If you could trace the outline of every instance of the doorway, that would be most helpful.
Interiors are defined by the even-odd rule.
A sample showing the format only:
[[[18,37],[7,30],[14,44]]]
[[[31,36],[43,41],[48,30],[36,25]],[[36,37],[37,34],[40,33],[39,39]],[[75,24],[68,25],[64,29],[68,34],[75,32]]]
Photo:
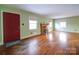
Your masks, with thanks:
[[[47,28],[48,24],[40,24],[41,34],[46,34],[47,32]]]

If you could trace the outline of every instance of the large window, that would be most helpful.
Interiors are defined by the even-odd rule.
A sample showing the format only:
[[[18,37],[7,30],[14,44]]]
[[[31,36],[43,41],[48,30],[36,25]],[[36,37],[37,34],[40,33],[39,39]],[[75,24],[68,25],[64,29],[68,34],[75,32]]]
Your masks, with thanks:
[[[60,27],[62,28],[66,28],[66,22],[60,22]]]
[[[30,30],[34,30],[37,29],[37,21],[35,20],[29,20],[29,28]]]
[[[49,27],[52,28],[52,22],[49,22]]]
[[[52,30],[52,21],[48,22],[48,32],[51,32]]]

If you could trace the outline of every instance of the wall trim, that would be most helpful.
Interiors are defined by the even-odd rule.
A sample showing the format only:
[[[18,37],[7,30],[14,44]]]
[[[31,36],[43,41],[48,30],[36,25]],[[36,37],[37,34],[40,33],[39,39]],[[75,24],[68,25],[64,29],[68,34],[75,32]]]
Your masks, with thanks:
[[[32,34],[27,36],[21,37],[21,40],[32,37],[40,35],[41,33],[37,34]]]

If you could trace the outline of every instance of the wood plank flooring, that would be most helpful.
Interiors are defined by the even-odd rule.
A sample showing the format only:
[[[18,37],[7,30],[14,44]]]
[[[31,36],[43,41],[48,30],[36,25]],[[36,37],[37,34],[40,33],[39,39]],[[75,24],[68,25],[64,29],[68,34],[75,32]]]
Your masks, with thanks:
[[[15,45],[11,47],[0,47],[0,54],[3,55],[78,55],[79,53],[79,34],[77,33],[73,33],[59,32],[51,32],[53,33],[49,33],[45,35],[41,35],[36,37],[31,38],[22,40],[20,43]]]

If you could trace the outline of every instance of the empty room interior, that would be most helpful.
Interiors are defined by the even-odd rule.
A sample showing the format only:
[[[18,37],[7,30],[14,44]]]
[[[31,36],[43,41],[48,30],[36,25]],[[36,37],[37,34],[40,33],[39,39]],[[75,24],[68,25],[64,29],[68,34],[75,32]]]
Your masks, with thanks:
[[[0,4],[0,55],[79,55],[79,4]]]

